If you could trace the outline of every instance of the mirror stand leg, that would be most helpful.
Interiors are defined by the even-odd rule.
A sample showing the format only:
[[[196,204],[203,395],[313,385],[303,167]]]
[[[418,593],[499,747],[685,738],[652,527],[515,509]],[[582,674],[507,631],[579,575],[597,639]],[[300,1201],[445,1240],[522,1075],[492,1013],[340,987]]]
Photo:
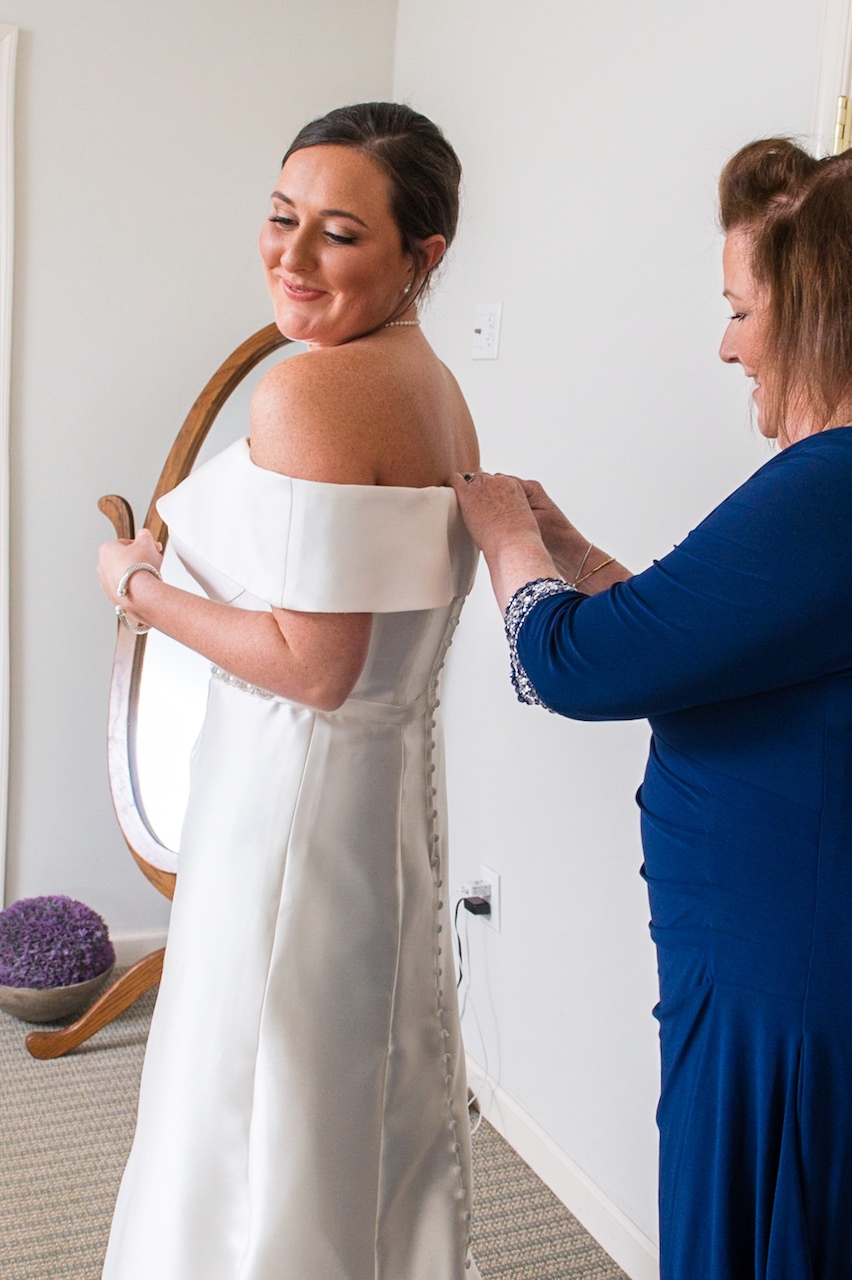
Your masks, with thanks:
[[[25,1043],[31,1055],[39,1059],[49,1059],[61,1056],[78,1046],[116,1018],[160,980],[165,949],[161,948],[140,960],[119,977],[78,1020],[66,1027],[57,1030],[32,1032],[27,1035]]]

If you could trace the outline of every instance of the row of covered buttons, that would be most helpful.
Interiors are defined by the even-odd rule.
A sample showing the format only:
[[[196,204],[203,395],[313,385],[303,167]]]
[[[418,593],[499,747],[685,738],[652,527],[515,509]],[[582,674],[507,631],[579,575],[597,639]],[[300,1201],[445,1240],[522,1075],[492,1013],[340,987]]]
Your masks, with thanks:
[[[444,1024],[446,1014],[441,1002],[443,998],[443,956],[441,914],[445,905],[441,895],[443,884],[441,872],[440,834],[437,830],[438,811],[434,804],[437,792],[434,782],[436,767],[433,759],[436,743],[432,732],[437,726],[435,714],[441,703],[437,695],[440,674],[463,601],[457,601],[448,623],[430,684],[427,712],[430,717],[426,722],[426,793],[430,863],[433,871],[436,913],[436,963],[434,971],[436,980],[436,1012],[445,1046],[442,1058],[445,1070],[444,1083],[447,1090],[447,1105],[450,1115],[448,1126],[452,1139],[449,1145],[454,1161],[454,1170],[458,1184],[455,1196],[466,1205],[468,1196],[464,1181],[464,1170],[460,1160],[461,1146],[458,1140],[458,1120],[455,1114],[452,1065],[454,1059],[447,1043],[451,1037],[450,1031]],[[470,1269],[470,1211],[465,1207],[461,1216],[466,1228],[464,1246],[465,1268]]]

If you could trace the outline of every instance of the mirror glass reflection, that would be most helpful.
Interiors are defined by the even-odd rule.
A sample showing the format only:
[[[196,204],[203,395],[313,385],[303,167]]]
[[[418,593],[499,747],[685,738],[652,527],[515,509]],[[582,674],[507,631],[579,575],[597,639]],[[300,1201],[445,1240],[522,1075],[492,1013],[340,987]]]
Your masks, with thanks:
[[[149,822],[159,839],[172,850],[177,850],[188,795],[190,754],[205,713],[210,670],[209,661],[153,629],[148,635],[140,687],[136,738],[138,775],[141,797]],[[249,401],[256,384],[276,364],[306,349],[302,344],[293,343],[275,351],[258,364],[229,397],[212,426],[196,463],[197,467],[249,432]],[[197,594],[203,594],[167,544],[162,570],[165,581]],[[228,512],[222,512],[222,520],[228,520]]]

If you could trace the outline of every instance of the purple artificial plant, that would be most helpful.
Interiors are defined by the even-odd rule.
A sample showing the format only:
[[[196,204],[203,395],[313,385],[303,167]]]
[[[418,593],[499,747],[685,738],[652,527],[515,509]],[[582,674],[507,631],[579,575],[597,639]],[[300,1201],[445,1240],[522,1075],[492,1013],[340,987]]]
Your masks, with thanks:
[[[77,984],[97,977],[114,963],[115,955],[106,924],[100,915],[84,904],[64,896],[45,896],[17,901],[0,913],[0,985],[15,988],[46,989]]]

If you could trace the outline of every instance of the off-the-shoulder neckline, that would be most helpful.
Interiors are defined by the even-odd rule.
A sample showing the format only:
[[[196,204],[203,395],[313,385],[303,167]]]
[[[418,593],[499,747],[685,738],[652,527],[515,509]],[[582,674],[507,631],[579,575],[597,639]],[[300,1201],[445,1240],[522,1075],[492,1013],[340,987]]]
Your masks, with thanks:
[[[230,447],[236,449],[242,446],[245,458],[251,467],[260,472],[298,484],[338,490],[360,490],[373,493],[409,493],[413,494],[424,493],[451,494],[456,495],[451,485],[439,486],[397,486],[377,484],[367,485],[344,482],[335,482],[319,481],[296,477],[257,464],[251,456],[249,437],[241,437]]]

